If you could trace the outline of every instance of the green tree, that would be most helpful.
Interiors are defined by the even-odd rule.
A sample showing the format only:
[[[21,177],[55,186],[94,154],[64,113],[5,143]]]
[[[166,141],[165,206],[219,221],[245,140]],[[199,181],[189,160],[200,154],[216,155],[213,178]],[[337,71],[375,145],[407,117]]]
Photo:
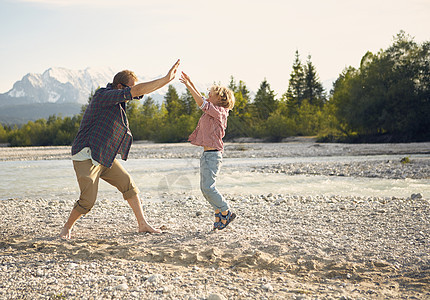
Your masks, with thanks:
[[[288,115],[288,106],[286,100],[281,100],[278,105],[277,109],[272,113],[270,115],[268,119],[264,123],[264,130],[262,136],[265,137],[271,141],[277,142],[287,137],[297,135],[296,120]]]
[[[429,64],[430,54],[428,41],[419,45],[402,31],[395,38],[392,46],[375,54],[368,52],[363,57],[359,69],[349,68],[344,71],[335,83],[331,101],[335,107],[334,112],[339,121],[339,128],[352,137],[356,135],[368,137],[384,135],[386,141],[400,141],[421,140],[430,139],[430,120],[428,116],[430,112],[430,102],[429,98],[430,88],[430,69]]]
[[[26,124],[19,128],[17,126],[8,133],[8,141],[11,146],[39,146],[62,145],[70,145],[78,132],[81,116],[79,115],[72,117],[67,117],[63,118],[53,115],[48,118],[48,120],[44,119],[39,119],[34,122],[30,121]]]
[[[233,76],[231,76],[231,80],[228,87],[233,91],[235,98],[235,103],[234,107],[230,113],[228,120],[228,126],[226,132],[226,138],[244,137],[248,137],[252,135],[252,128],[253,126],[250,109],[250,93],[245,83],[241,80],[237,84]]]
[[[179,103],[182,108],[183,113],[187,114],[188,115],[194,115],[198,111],[198,107],[194,99],[188,89],[186,89],[186,92],[182,94],[180,98],[179,99]]]
[[[142,107],[142,112],[143,116],[152,118],[153,117],[158,113],[159,109],[155,102],[151,96],[148,96],[144,101]]]
[[[305,98],[305,89],[306,83],[305,72],[304,67],[301,62],[298,50],[296,50],[294,63],[293,64],[293,70],[290,76],[289,83],[287,91],[283,96],[287,101],[290,106],[299,107],[301,103]]]
[[[165,104],[169,117],[173,119],[177,118],[187,109],[180,105],[179,96],[174,86],[169,84],[168,89],[168,90],[164,98]]]
[[[270,85],[265,78],[260,85],[259,89],[256,94],[253,105],[255,109],[255,116],[262,120],[266,120],[272,112],[276,110],[277,105],[277,101],[275,98],[275,94],[273,90],[271,90]]]
[[[163,114],[162,121],[158,123],[157,134],[156,140],[162,142],[178,142],[185,141],[196,125],[196,116],[188,114],[195,108],[191,108],[191,100],[190,95],[179,98],[176,89],[171,85],[169,85],[168,91],[165,96],[165,100],[162,107],[161,112],[165,109],[166,113]]]
[[[310,105],[319,105],[321,108],[325,101],[325,94],[324,89],[321,82],[320,83],[319,77],[315,68],[311,61],[311,56],[309,55],[306,65],[304,69],[305,77],[305,85],[303,91],[303,98],[308,100]]]
[[[8,134],[6,130],[3,126],[4,125],[0,124],[0,143],[4,143],[7,142]]]
[[[304,136],[312,136],[317,134],[320,129],[322,114],[319,106],[311,104],[307,99],[302,102],[302,105],[298,109],[297,113],[294,117],[296,128],[296,134]]]
[[[130,130],[132,133],[134,139],[138,140],[143,139],[142,133],[141,130],[143,126],[142,123],[142,106],[139,101],[133,100],[134,101],[129,101],[126,106],[126,112]]]
[[[233,91],[235,98],[235,103],[234,107],[232,111],[232,115],[238,116],[242,116],[248,114],[249,114],[250,93],[245,83],[241,80],[240,80],[238,84],[236,82],[233,76],[231,76],[231,80],[229,86],[227,87]]]
[[[141,108],[141,116],[139,122],[139,126],[137,134],[135,139],[139,140],[156,140],[156,130],[160,128],[161,120],[162,118],[159,106],[155,102],[151,96],[147,96],[144,101]]]

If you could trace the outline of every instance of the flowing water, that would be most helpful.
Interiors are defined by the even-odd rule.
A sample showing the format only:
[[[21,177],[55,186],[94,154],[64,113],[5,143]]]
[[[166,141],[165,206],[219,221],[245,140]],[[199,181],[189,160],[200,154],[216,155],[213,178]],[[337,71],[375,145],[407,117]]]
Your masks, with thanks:
[[[400,160],[401,156],[397,155],[386,155],[382,156],[359,156],[280,158],[225,158],[217,184],[222,193],[250,195],[254,194],[258,195],[271,193],[276,194],[324,195],[400,197],[408,197],[413,193],[421,193],[426,197],[430,197],[430,179],[393,179],[304,175],[296,175],[292,176],[284,174],[251,172],[251,167],[255,167],[280,163],[327,162],[331,161],[336,162],[368,161],[385,159],[390,160]],[[60,197],[63,195],[78,196],[79,191],[71,160],[40,160],[36,161],[0,161],[0,199],[33,197],[40,198]],[[161,196],[166,192],[181,192],[193,194],[199,193],[199,159],[131,159],[122,163],[132,176],[142,193]],[[101,180],[99,197],[105,192],[110,193],[116,190]]]

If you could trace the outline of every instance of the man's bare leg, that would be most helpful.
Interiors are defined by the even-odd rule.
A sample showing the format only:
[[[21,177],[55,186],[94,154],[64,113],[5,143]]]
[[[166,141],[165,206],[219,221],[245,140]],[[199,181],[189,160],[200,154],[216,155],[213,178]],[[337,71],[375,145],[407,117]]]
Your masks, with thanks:
[[[152,226],[148,224],[145,218],[141,204],[140,200],[138,195],[136,193],[136,195],[128,199],[127,200],[135,215],[138,223],[139,228],[139,232],[157,233],[161,233],[161,231],[162,230],[153,228]]]
[[[79,212],[74,208],[73,208],[71,212],[68,220],[65,224],[61,231],[60,236],[62,238],[66,239],[70,239],[71,237],[71,233],[73,226],[75,223],[83,214]]]

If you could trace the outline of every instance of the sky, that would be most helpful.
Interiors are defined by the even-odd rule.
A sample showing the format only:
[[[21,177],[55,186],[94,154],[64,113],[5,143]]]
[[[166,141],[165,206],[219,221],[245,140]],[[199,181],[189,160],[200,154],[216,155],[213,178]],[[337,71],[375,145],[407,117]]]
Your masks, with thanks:
[[[177,59],[181,59],[180,71],[186,72],[194,82],[229,84],[231,76],[244,82],[250,90],[256,92],[264,78],[279,97],[286,92],[297,49],[303,63],[309,55],[323,85],[329,86],[347,66],[358,67],[361,59],[368,50],[375,53],[390,46],[395,35],[403,30],[419,43],[430,40],[430,0],[269,0],[152,0],[0,0],[0,94],[9,91],[15,83],[28,73],[42,73],[50,67],[63,67],[75,70],[110,67],[115,71],[129,69],[146,78],[163,77]]]

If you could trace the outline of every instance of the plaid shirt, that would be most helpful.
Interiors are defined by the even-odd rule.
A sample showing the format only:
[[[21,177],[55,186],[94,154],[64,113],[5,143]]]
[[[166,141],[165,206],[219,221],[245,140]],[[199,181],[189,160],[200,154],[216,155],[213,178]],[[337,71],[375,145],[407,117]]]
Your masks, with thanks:
[[[120,89],[113,89],[111,84],[108,84],[106,88],[101,88],[96,91],[83,116],[78,133],[72,145],[72,155],[78,153],[85,147],[90,147],[93,159],[102,165],[110,168],[117,154],[121,154],[121,159],[126,160],[132,143],[132,135],[128,125],[128,121],[125,110],[126,101],[132,100],[130,88]]]

